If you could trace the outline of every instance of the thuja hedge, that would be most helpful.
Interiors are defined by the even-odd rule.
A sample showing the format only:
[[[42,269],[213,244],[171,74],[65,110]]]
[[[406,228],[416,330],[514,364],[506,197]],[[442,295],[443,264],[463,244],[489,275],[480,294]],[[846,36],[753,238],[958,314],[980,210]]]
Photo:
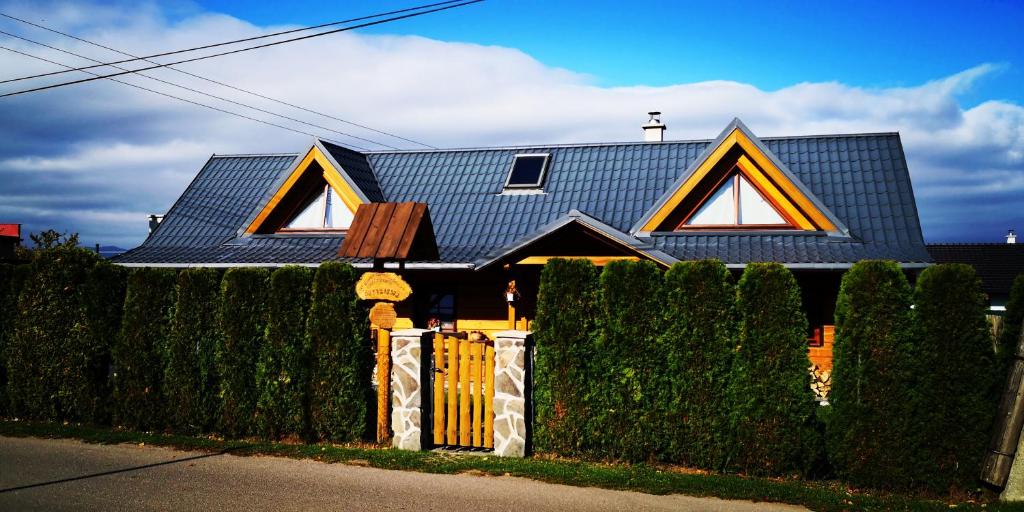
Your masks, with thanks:
[[[938,491],[945,491],[952,487],[968,489],[974,486],[986,447],[997,400],[996,389],[1003,382],[995,377],[990,330],[986,317],[987,303],[974,268],[963,264],[944,264],[930,267],[922,272],[917,281],[915,292],[915,317],[917,348],[914,353],[918,361],[918,379],[904,393],[911,401],[913,409],[917,476],[921,484]]]
[[[306,317],[309,306],[312,271],[304,267],[286,266],[274,271],[270,279],[270,288],[267,298],[268,320],[264,342],[260,351],[256,374],[259,395],[257,401],[257,422],[259,431],[265,438],[275,439],[284,434],[306,434],[308,429],[308,383],[309,351],[306,344]]]
[[[596,352],[592,340],[597,335],[596,322],[598,298],[597,268],[588,260],[553,259],[543,267],[540,279],[536,317],[534,323],[536,350],[534,365],[534,391],[536,427],[534,431],[534,443],[538,450],[569,455],[580,455],[588,439],[587,424],[589,413],[585,399],[591,390],[591,379],[587,370]]]
[[[0,264],[0,417],[7,412],[7,399],[6,388],[7,378],[5,348],[13,330],[14,322],[16,315],[16,296],[14,292],[14,283],[15,266],[8,264]]]
[[[127,283],[128,269],[100,259],[96,263],[87,276],[87,294],[84,309],[92,344],[95,348],[93,362],[90,368],[90,379],[96,383],[94,388],[97,406],[91,420],[95,423],[108,423],[113,413],[113,407],[110,371],[112,360],[111,350],[120,334]]]
[[[143,430],[164,427],[166,418],[162,387],[167,339],[170,333],[175,294],[176,274],[174,270],[157,268],[140,268],[131,272],[128,278],[121,330],[112,351],[113,371],[114,423],[132,429]]]
[[[193,268],[181,271],[177,277],[177,294],[175,312],[167,345],[163,389],[167,405],[168,423],[176,432],[193,433],[210,431],[215,427],[219,412],[218,382],[216,368],[215,353],[220,337],[219,313],[220,299],[220,271],[208,268]]]
[[[880,488],[904,487],[909,484],[907,476],[912,470],[914,448],[909,441],[913,433],[909,426],[912,416],[908,401],[903,398],[915,378],[914,366],[917,355],[912,340],[912,289],[899,265],[888,261],[863,261],[857,263],[843,276],[835,310],[834,368],[830,395],[831,413],[827,427],[829,458],[838,474],[852,483]]]
[[[224,274],[221,286],[221,313],[220,322],[222,333],[216,352],[217,370],[221,380],[221,405],[220,428],[223,434],[230,437],[240,437],[249,435],[255,431],[255,413],[258,394],[256,379],[256,366],[266,324],[266,295],[270,271],[259,268],[232,268]]]
[[[1020,342],[1020,338],[1024,324],[1024,272],[1015,278],[1012,284],[997,345],[1000,368],[999,375],[1005,376],[1012,361],[1016,348]]]
[[[665,389],[664,373],[660,368],[664,361],[662,351],[658,349],[658,337],[661,332],[662,278],[659,268],[653,262],[615,261],[606,266],[600,277],[600,305],[598,346],[593,360],[596,366],[592,372],[591,427],[595,450],[608,457],[639,461],[655,458],[663,437],[658,428],[664,409],[659,401]]]
[[[103,384],[96,376],[97,363],[103,358],[104,350],[90,334],[85,309],[88,294],[87,277],[98,259],[95,254],[81,249],[59,248],[40,251],[29,266],[29,276],[18,298],[14,334],[7,344],[8,388],[11,398],[11,412],[17,416],[50,420],[76,420],[93,421],[101,405],[98,397]]]
[[[819,433],[814,419],[818,405],[810,388],[809,362],[806,344],[807,322],[801,307],[800,289],[792,273],[778,263],[752,263],[747,266],[737,286],[738,337],[728,390],[732,436],[728,465],[750,474],[780,474],[791,471],[807,471],[819,455]]]
[[[665,368],[668,378],[664,433],[666,437],[665,456],[668,460],[707,469],[718,469],[722,464],[728,440],[729,420],[728,409],[724,406],[734,344],[735,324],[734,311],[735,289],[730,272],[719,260],[676,263],[665,274],[664,326],[661,345],[665,352]]]
[[[359,303],[354,290],[358,274],[350,264],[327,262],[318,267],[314,279],[307,328],[308,343],[311,351],[310,399],[310,423],[313,434],[324,439],[341,442],[364,438],[369,434],[373,410],[370,406],[373,397],[370,379],[372,361],[368,336],[369,326],[366,311]]]

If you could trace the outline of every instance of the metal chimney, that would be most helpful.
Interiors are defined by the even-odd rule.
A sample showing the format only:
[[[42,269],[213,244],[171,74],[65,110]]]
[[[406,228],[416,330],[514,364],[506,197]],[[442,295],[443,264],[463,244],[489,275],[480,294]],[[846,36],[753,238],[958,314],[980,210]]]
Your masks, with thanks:
[[[648,113],[650,117],[648,122],[642,126],[645,142],[662,142],[664,139],[664,133],[667,128],[667,126],[660,120],[661,112],[653,111]]]
[[[1009,244],[1015,244],[1016,242],[1016,237],[1015,233],[1013,229],[1009,229],[1007,234],[1005,238],[1006,238],[1006,243]]]

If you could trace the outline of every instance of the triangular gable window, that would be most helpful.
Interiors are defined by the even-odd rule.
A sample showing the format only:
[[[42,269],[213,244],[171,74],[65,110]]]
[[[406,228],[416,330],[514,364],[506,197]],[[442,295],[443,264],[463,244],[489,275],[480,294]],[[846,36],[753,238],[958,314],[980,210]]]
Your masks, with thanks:
[[[691,170],[634,228],[633,232],[648,232],[738,230],[791,230],[833,232],[838,230],[835,224],[789,172],[773,161],[764,148],[740,124],[721,136],[718,144],[709,148],[705,159],[695,165]]]
[[[693,229],[747,227],[766,227],[791,228],[792,226],[752,183],[739,172],[734,172],[726,177],[718,187],[681,225],[680,229]]]
[[[353,221],[356,208],[364,202],[326,157],[317,147],[313,147],[307,155],[295,168],[245,231],[250,234],[340,231],[349,229]]]

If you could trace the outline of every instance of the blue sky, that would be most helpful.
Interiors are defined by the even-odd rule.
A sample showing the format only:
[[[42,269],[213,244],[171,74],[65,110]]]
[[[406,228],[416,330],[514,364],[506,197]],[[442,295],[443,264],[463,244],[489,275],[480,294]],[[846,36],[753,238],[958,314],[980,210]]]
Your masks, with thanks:
[[[735,116],[761,137],[866,132],[899,132],[905,149],[925,238],[929,241],[1000,242],[1008,228],[1024,229],[1024,2],[853,1],[711,2],[559,2],[488,0],[480,4],[385,25],[184,65],[183,69],[335,116],[443,147],[637,140],[648,110],[663,110],[669,139],[712,139]],[[79,232],[84,243],[132,247],[145,239],[148,213],[165,213],[212,154],[298,152],[308,148],[310,137],[113,83],[100,81],[0,100],[0,222],[21,222],[29,232],[50,228]],[[414,1],[309,1],[298,4],[266,1],[0,0],[1,11],[130,52],[155,53],[412,6]],[[351,145],[383,147],[339,134],[345,132],[407,148],[407,143],[165,70],[152,71],[153,76],[328,128],[330,132],[135,76],[125,77],[128,82]],[[107,62],[120,56],[0,17],[0,29]],[[55,66],[0,49],[0,78],[54,71]],[[0,45],[71,65],[87,64],[84,60],[0,35]],[[47,83],[49,79],[0,85],[0,91]]]
[[[628,2],[607,0],[582,1],[489,0],[482,3],[446,12],[364,29],[368,33],[421,35],[425,37],[517,48],[546,64],[588,74],[600,85],[663,85],[725,79],[749,83],[770,91],[801,82],[837,82],[866,87],[891,87],[912,85],[955,73],[986,62],[1007,65],[998,74],[980,82],[963,101],[970,106],[990,98],[1024,102],[1024,3],[1017,1],[808,1],[751,2],[691,0],[683,1]],[[223,12],[254,23],[311,25],[356,14],[382,12],[418,4],[407,1],[361,2],[316,0],[302,3],[302,9],[283,9],[277,1],[199,1],[199,8]]]

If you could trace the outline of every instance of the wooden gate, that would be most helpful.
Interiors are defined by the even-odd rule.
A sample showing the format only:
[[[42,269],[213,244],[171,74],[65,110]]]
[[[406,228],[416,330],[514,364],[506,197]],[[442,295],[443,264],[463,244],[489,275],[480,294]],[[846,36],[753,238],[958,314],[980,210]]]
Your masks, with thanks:
[[[437,446],[460,447],[493,449],[494,399],[494,346],[491,340],[471,340],[463,333],[447,336],[437,333],[433,340],[433,376],[431,404],[432,408],[432,432],[433,444]]]

